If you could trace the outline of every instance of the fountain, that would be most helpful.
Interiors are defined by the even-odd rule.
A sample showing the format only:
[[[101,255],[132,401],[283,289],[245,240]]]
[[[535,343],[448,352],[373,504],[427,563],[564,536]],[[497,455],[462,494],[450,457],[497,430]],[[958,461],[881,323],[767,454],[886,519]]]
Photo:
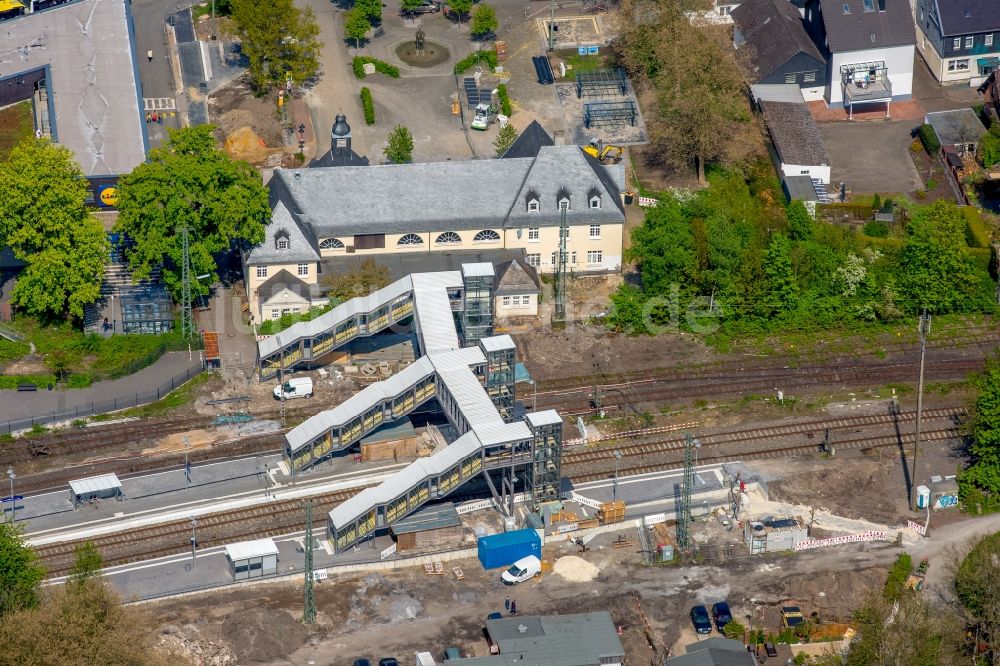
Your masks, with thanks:
[[[428,68],[447,62],[451,56],[449,50],[444,46],[435,42],[428,41],[422,28],[418,28],[413,42],[404,42],[395,48],[395,52],[398,58],[403,62],[413,67]]]

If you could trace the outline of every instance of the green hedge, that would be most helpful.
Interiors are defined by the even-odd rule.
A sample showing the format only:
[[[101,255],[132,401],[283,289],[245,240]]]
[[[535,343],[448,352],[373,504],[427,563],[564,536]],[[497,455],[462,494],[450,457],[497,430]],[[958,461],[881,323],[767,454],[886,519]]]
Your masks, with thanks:
[[[37,386],[39,390],[46,390],[49,384],[55,386],[56,382],[56,377],[52,374],[43,374],[41,375],[0,375],[0,389],[9,390],[16,390],[19,384],[33,384]]]
[[[919,129],[919,136],[923,144],[926,151],[932,156],[937,154],[941,147],[939,140],[932,126],[928,124],[923,124]]]
[[[368,87],[363,87],[360,93],[364,114],[366,124],[371,125],[375,124],[375,110],[371,92]]]
[[[863,229],[863,232],[866,236],[876,238],[887,238],[889,235],[889,226],[884,222],[878,221],[874,221],[866,224]]]
[[[399,69],[395,66],[370,56],[355,56],[352,61],[353,74],[359,79],[365,79],[364,64],[374,64],[377,72],[384,74],[392,78],[399,78],[400,74]]]
[[[66,383],[67,388],[74,389],[78,389],[87,388],[91,386],[93,379],[91,375],[87,373],[73,373],[67,378]]]
[[[493,51],[478,51],[455,63],[453,71],[454,74],[460,74],[471,68],[481,61],[487,63],[492,71],[498,65],[497,54]]]
[[[979,212],[976,208],[970,206],[961,207],[966,221],[966,241],[969,247],[974,248],[990,248],[990,235],[985,226]]]
[[[506,84],[501,84],[497,86],[498,97],[500,101],[501,113],[509,118],[512,114],[512,109]]]
[[[30,352],[30,348],[27,343],[10,341],[4,338],[0,338],[0,363],[4,363],[12,361],[26,355]]]

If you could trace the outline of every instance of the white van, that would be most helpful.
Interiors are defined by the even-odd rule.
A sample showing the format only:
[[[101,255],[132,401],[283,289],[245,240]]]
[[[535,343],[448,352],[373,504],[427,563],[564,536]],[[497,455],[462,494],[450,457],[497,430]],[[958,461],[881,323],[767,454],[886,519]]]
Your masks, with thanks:
[[[283,385],[276,386],[273,390],[273,394],[276,399],[281,399],[283,392],[285,400],[295,398],[312,397],[313,393],[313,383],[311,378],[306,377],[288,379]]]
[[[514,585],[541,574],[541,563],[538,557],[532,555],[524,557],[513,564],[501,574],[501,579],[504,585]]]

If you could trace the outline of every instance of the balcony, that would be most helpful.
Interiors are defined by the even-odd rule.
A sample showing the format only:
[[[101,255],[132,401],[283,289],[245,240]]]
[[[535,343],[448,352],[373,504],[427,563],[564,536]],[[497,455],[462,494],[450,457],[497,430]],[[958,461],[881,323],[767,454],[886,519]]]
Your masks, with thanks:
[[[853,108],[855,104],[874,103],[886,103],[886,117],[889,118],[889,109],[892,98],[892,89],[885,63],[880,61],[844,65],[840,66],[844,104],[849,112],[849,117],[853,119]]]
[[[887,78],[883,80],[875,80],[867,82],[861,81],[850,81],[844,83],[844,96],[847,103],[852,104],[867,102],[882,102],[891,101],[892,97],[892,91],[890,82]]]

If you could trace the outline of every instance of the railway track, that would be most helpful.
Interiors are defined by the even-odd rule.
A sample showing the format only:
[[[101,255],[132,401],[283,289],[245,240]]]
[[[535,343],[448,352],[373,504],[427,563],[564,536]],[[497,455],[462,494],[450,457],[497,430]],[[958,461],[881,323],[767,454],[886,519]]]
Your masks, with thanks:
[[[818,451],[816,443],[775,446],[761,443],[774,438],[791,436],[830,429],[885,426],[893,423],[892,415],[868,415],[799,423],[752,430],[716,433],[701,436],[700,463],[795,456]],[[219,546],[241,540],[286,534],[302,527],[302,500],[294,499],[277,501],[234,511],[206,515],[198,518],[197,533],[199,548]],[[175,520],[169,522],[100,536],[89,539],[101,552],[107,566],[188,552],[192,528],[189,520]],[[625,446],[619,449],[629,459],[642,462],[618,469],[620,477],[674,469],[683,464],[683,438],[671,438]],[[564,471],[576,483],[609,478],[613,461],[609,448],[600,450],[568,453],[563,457]],[[75,546],[87,540],[78,540],[40,546],[36,549],[52,577],[68,573],[73,563]],[[913,443],[912,435],[882,434],[835,441],[836,450],[875,449]],[[947,427],[931,428],[924,433],[923,441],[930,442],[952,439],[958,437],[956,421],[964,413],[959,408],[925,410],[926,421],[952,421]],[[320,495],[313,498],[317,529],[323,529],[325,513],[369,485]],[[912,421],[916,413],[905,412],[898,415],[900,422]],[[643,430],[620,434],[632,439],[644,437]],[[608,469],[594,469],[607,462]],[[726,449],[738,445],[739,451]]]

